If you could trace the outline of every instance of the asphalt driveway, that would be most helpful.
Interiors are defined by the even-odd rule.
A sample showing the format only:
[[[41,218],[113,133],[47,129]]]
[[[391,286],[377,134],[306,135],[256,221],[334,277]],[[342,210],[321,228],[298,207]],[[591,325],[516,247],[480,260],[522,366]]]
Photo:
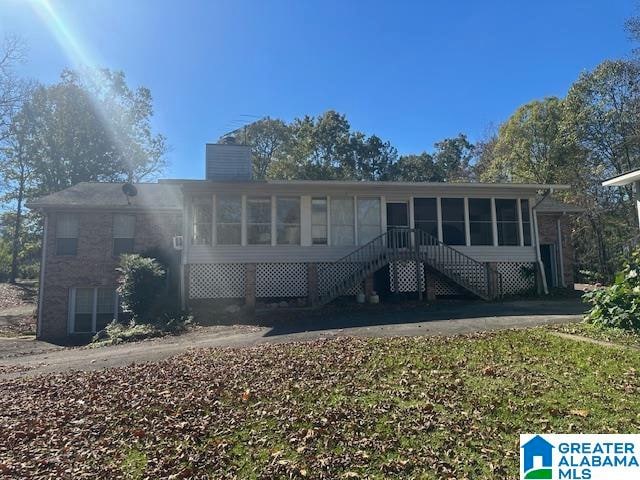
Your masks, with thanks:
[[[400,305],[381,308],[369,307],[359,310],[292,314],[286,320],[269,327],[239,326],[222,326],[200,327],[183,335],[120,345],[96,348],[80,347],[62,347],[28,338],[0,338],[0,379],[18,376],[74,370],[90,370],[127,365],[133,363],[157,361],[193,348],[210,347],[238,347],[269,343],[312,340],[337,336],[359,336],[370,337],[436,335],[449,335],[501,329],[520,328],[580,321],[585,307],[576,299],[561,300],[527,300],[496,303],[462,302],[414,306],[409,308]]]

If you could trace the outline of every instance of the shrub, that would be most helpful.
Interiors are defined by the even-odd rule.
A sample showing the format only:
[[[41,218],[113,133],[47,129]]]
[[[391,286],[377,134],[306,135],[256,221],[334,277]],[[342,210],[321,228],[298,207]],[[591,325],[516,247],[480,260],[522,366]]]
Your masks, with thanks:
[[[640,248],[633,253],[621,272],[616,275],[614,282],[611,286],[600,288],[588,293],[583,296],[584,300],[593,305],[586,316],[586,320],[590,323],[606,327],[621,328],[627,330],[640,330]]]
[[[166,270],[156,259],[133,254],[131,255],[123,255],[119,268],[120,276],[118,292],[122,301],[122,306],[124,311],[131,314],[132,320],[137,323],[152,323],[159,312],[159,308],[167,297]]]

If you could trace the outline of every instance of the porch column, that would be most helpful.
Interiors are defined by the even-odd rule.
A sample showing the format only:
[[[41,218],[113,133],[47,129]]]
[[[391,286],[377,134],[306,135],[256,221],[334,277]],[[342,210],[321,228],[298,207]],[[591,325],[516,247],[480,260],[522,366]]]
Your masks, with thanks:
[[[364,282],[364,291],[366,298],[368,298],[373,294],[374,288],[374,278],[373,274],[369,274],[366,278]]]
[[[428,271],[425,267],[425,279],[426,299],[428,302],[432,302],[436,300],[435,275],[432,271]]]
[[[318,268],[316,263],[307,263],[307,275],[308,303],[311,307],[317,305],[319,298],[319,289]]]
[[[255,310],[256,298],[256,264],[246,264],[245,289],[245,306],[251,310]]]
[[[494,299],[498,297],[500,293],[499,277],[498,272],[497,266],[497,262],[486,262],[486,267],[488,287],[488,295],[490,299]]]

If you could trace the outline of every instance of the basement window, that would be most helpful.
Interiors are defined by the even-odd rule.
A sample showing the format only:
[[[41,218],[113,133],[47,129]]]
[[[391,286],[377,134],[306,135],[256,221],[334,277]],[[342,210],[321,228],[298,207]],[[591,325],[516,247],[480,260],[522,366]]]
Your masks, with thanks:
[[[118,297],[115,289],[111,288],[106,288],[95,287],[91,288],[72,288],[70,294],[70,333],[94,333],[103,329],[114,320],[117,320],[117,313]]]
[[[133,253],[134,249],[135,224],[136,220],[135,215],[125,214],[114,214],[113,219],[113,255],[116,256],[128,253]]]
[[[74,256],[77,254],[78,238],[78,219],[76,215],[70,214],[58,214],[56,222],[56,255],[65,255]]]

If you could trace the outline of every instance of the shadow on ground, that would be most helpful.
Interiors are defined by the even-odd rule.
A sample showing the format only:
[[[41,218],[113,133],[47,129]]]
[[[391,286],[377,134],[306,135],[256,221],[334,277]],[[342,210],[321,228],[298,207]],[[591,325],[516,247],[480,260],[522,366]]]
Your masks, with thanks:
[[[406,304],[366,305],[359,307],[352,307],[348,310],[328,308],[317,311],[292,312],[282,313],[274,312],[261,318],[258,324],[272,328],[264,336],[275,336],[312,331],[418,323],[448,320],[496,317],[566,316],[583,314],[587,307],[578,299],[525,300],[489,303],[476,301],[439,301],[433,304]]]

